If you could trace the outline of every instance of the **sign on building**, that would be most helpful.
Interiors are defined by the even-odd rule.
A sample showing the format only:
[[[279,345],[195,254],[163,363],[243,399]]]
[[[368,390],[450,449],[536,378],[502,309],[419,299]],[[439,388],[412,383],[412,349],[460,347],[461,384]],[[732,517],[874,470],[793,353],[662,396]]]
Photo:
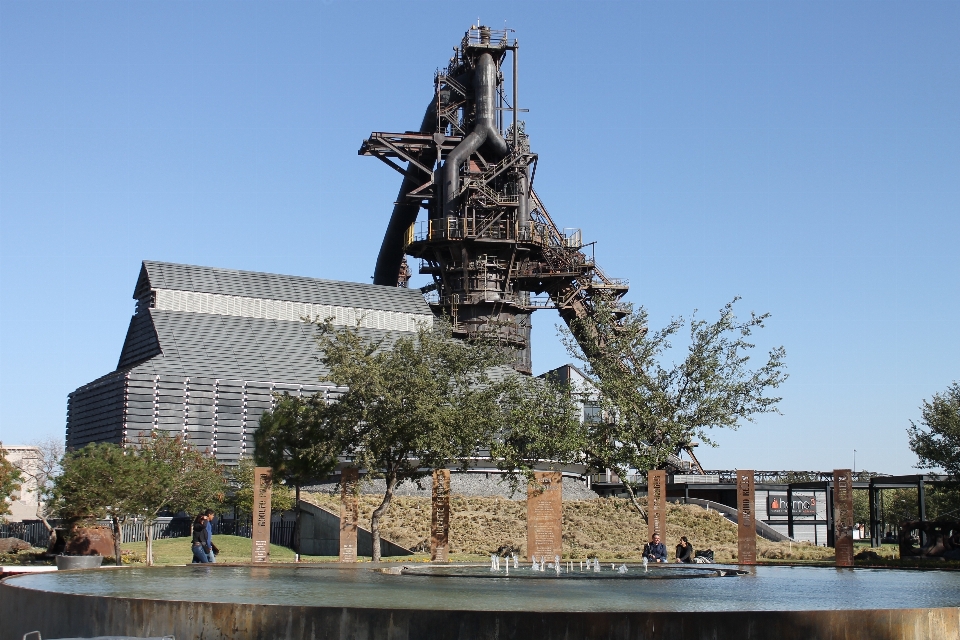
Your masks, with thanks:
[[[811,495],[794,495],[792,499],[792,511],[794,517],[816,517],[817,502],[815,496]],[[770,494],[767,498],[767,517],[780,517],[787,518],[789,515],[789,504],[787,495]]]

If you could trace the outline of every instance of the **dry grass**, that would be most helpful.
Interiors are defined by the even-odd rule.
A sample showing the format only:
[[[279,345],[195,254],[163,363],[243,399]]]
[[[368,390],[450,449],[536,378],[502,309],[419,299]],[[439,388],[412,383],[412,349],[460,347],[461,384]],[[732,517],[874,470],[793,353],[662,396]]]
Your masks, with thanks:
[[[584,501],[564,501],[563,506],[563,525],[564,557],[576,559],[595,556],[603,560],[639,558],[646,539],[647,525],[627,499],[604,498]],[[508,549],[526,553],[526,503],[494,497],[465,497],[451,496],[450,553],[458,555],[483,555]],[[717,513],[694,505],[668,505],[666,543],[670,556],[681,535],[686,535],[697,550],[713,549],[716,562],[735,562],[737,553],[737,527]],[[419,553],[429,551],[430,498],[395,497],[382,523],[382,536],[396,543]],[[762,559],[797,561],[830,560],[834,550],[809,544],[773,543],[758,538],[758,556]],[[369,527],[370,516],[381,500],[379,496],[363,495],[360,499],[361,526]],[[311,494],[303,498],[339,514],[341,498],[325,494]]]

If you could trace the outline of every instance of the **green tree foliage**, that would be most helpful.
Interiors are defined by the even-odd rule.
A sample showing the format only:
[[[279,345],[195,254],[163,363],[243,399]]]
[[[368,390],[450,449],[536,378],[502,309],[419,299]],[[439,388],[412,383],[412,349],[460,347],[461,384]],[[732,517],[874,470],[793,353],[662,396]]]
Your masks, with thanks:
[[[492,431],[486,434],[480,434],[480,444],[489,447],[492,458],[516,491],[521,481],[531,481],[534,469],[558,469],[567,463],[582,461],[586,444],[586,427],[581,420],[581,409],[576,391],[541,379],[515,375],[493,386],[498,393],[496,410],[497,420],[491,421]]]
[[[879,498],[879,508],[881,520],[886,523],[898,526],[901,522],[919,520],[919,510],[917,489],[911,488],[900,488],[896,489],[881,490]]]
[[[142,459],[133,451],[110,443],[91,443],[79,450],[67,453],[62,462],[62,472],[53,481],[50,493],[51,499],[50,511],[70,523],[71,527],[84,521],[108,518],[112,521],[114,536],[114,550],[117,566],[121,564],[122,523],[138,512],[141,487],[145,470]]]
[[[588,376],[599,391],[606,420],[590,425],[586,450],[592,468],[614,470],[621,479],[636,508],[643,513],[635,494],[646,479],[631,479],[629,471],[661,468],[670,454],[677,454],[695,438],[713,446],[708,431],[717,427],[736,428],[741,420],[753,420],[756,414],[775,412],[780,398],[766,395],[786,380],[783,347],[770,350],[765,363],[755,369],[750,368],[750,351],[755,347],[749,340],[754,330],[762,328],[770,314],[752,314],[745,320],[738,319],[734,312],[735,299],[721,309],[718,321],[710,322],[695,317],[689,323],[689,343],[685,357],[678,364],[666,360],[673,341],[688,323],[682,318],[673,319],[665,328],[650,332],[645,308],[619,310],[600,302],[593,315],[575,321],[563,338],[571,354],[584,362]]]
[[[853,517],[855,523],[869,523],[870,519],[869,502],[869,491],[861,490],[855,490],[852,492],[853,504]]]
[[[929,402],[924,400],[921,409],[921,419],[919,424],[912,421],[908,431],[910,447],[919,459],[917,467],[923,469],[941,468],[954,477],[960,476],[960,383],[954,382],[944,392],[934,394]]]
[[[135,446],[126,447],[105,443],[88,445],[78,451],[68,453],[64,458],[62,474],[56,478],[52,492],[58,515],[72,521],[110,517],[113,522],[118,562],[123,520],[129,517],[143,517],[146,527],[146,560],[148,565],[153,564],[152,541],[156,518],[163,512],[196,512],[220,502],[224,498],[225,480],[223,469],[214,458],[186,442],[182,435],[171,436],[155,430],[149,437],[140,438]]]
[[[927,488],[925,493],[927,517],[930,520],[947,520],[960,521],[960,489],[956,486],[936,486]]]
[[[324,379],[348,390],[329,409],[344,450],[352,458],[356,467],[368,469],[368,479],[381,478],[386,482],[383,501],[372,513],[373,560],[380,560],[380,520],[387,511],[396,488],[405,481],[418,482],[436,468],[444,467],[452,460],[467,465],[485,434],[493,433],[499,423],[498,408],[499,389],[489,380],[488,369],[503,362],[503,357],[495,347],[486,345],[469,345],[451,338],[449,326],[422,327],[414,336],[401,338],[392,344],[367,340],[355,329],[335,329],[326,323],[318,339],[323,361],[330,373]]]
[[[142,475],[135,505],[137,515],[144,519],[146,527],[146,561],[149,566],[153,563],[152,545],[153,529],[157,518],[163,511],[196,513],[222,502],[225,497],[226,481],[224,469],[213,456],[200,450],[186,441],[182,434],[171,436],[161,431],[154,431],[149,437],[140,439],[135,447],[142,466]]]
[[[253,513],[254,489],[254,472],[255,466],[252,460],[244,458],[230,474],[230,492],[225,503],[233,507],[238,515],[242,514],[249,515]],[[277,481],[272,485],[271,494],[271,508],[276,511],[287,511],[293,509],[295,505],[293,493],[289,487]]]
[[[9,508],[9,501],[13,499],[14,494],[18,491],[21,485],[21,475],[19,470],[11,463],[6,459],[5,452],[0,442],[0,517],[10,513]]]
[[[336,468],[339,454],[343,448],[337,426],[330,420],[330,408],[322,394],[305,397],[296,397],[286,394],[277,396],[274,408],[261,416],[259,427],[254,436],[256,464],[272,468],[274,481],[291,485],[295,488],[296,514],[294,544],[298,560],[300,553],[300,488],[313,481],[321,480]]]

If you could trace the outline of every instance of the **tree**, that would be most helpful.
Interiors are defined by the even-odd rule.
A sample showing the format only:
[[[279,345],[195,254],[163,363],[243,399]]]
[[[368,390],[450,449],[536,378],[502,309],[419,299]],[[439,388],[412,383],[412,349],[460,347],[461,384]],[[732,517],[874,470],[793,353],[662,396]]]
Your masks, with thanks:
[[[295,487],[296,516],[294,540],[297,562],[300,557],[300,531],[301,527],[300,496],[301,487],[313,481],[322,479],[336,468],[339,454],[343,448],[336,426],[330,420],[330,408],[322,394],[305,397],[296,397],[285,394],[276,396],[275,407],[261,416],[259,426],[254,436],[255,446],[255,459],[258,465],[271,467],[274,481],[280,481]]]
[[[254,462],[245,457],[231,473],[229,482],[232,493],[227,497],[226,504],[233,506],[237,514],[252,514],[254,507]],[[286,485],[279,483],[274,483],[272,487],[271,500],[273,510],[280,511],[287,511],[293,509],[295,505],[293,493]]]
[[[439,323],[433,327],[422,327],[414,336],[398,338],[393,344],[365,338],[354,328],[336,329],[324,323],[318,341],[322,354],[321,358],[330,373],[323,379],[347,390],[329,409],[345,453],[353,457],[355,465],[368,471],[367,479],[383,478],[385,482],[384,498],[371,515],[373,561],[380,561],[380,521],[389,508],[395,489],[405,481],[419,482],[433,471],[455,460],[466,466],[479,447],[483,434],[491,433],[497,421],[497,388],[489,382],[488,369],[503,362],[503,355],[493,345],[470,345],[452,338],[449,327]]]
[[[910,447],[919,459],[917,467],[921,469],[941,468],[954,477],[960,476],[960,384],[954,382],[943,393],[935,393],[929,402],[924,400],[921,409],[921,419],[919,424],[912,421],[908,431]]]
[[[155,431],[147,438],[141,438],[136,445],[136,454],[142,466],[142,474],[134,507],[136,514],[144,518],[146,533],[146,565],[153,565],[152,542],[156,519],[162,511],[194,513],[220,502],[225,498],[226,480],[223,468],[212,455],[201,451],[186,441],[182,434],[171,436],[161,431]]]
[[[630,478],[630,469],[641,471],[661,468],[670,456],[690,445],[694,436],[713,446],[708,430],[721,427],[736,429],[741,419],[752,421],[756,414],[776,412],[780,397],[767,397],[767,392],[786,380],[783,347],[771,349],[765,364],[752,371],[748,366],[753,345],[748,340],[754,330],[762,328],[769,314],[755,315],[744,321],[738,320],[733,309],[738,297],[721,309],[719,319],[712,323],[692,317],[689,326],[689,344],[685,358],[679,363],[665,362],[672,341],[687,322],[677,317],[660,330],[649,332],[647,310],[628,306],[623,311],[600,301],[593,315],[574,321],[563,337],[570,354],[584,362],[587,375],[598,390],[606,419],[588,426],[586,452],[591,467],[614,470],[620,478],[636,509],[646,517],[635,495],[644,480]]]
[[[48,518],[51,514],[51,493],[55,479],[59,476],[62,471],[61,465],[64,455],[64,448],[62,440],[53,438],[33,443],[37,450],[37,456],[30,458],[22,458],[16,465],[23,478],[36,490],[38,498],[37,505],[37,518],[41,520],[51,537],[56,535],[54,527],[49,523]]]
[[[6,459],[5,451],[0,442],[0,517],[10,513],[9,508],[9,501],[19,489],[21,485],[21,475],[18,469]]]
[[[110,443],[91,443],[79,450],[67,453],[62,462],[62,472],[52,480],[49,492],[51,512],[73,524],[87,520],[110,518],[113,527],[115,560],[117,565],[121,564],[122,527],[127,518],[137,513],[139,504],[141,486],[147,472],[143,459],[136,455],[135,451]]]
[[[576,391],[542,379],[513,375],[493,386],[498,392],[498,419],[491,422],[492,432],[481,435],[480,441],[489,447],[491,456],[516,492],[522,481],[531,482],[535,468],[556,469],[566,464],[582,461],[586,444],[586,426],[581,420],[581,412]]]

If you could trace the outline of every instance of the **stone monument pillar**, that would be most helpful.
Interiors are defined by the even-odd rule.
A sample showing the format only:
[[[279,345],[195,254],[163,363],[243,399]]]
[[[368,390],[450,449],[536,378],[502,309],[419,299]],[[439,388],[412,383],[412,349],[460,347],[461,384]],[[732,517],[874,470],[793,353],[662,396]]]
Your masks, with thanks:
[[[756,565],[756,527],[755,504],[754,470],[737,470],[738,545],[738,564],[749,565]]]
[[[560,472],[535,472],[535,482],[528,486],[527,511],[527,559],[531,560],[534,556],[538,558],[547,558],[549,562],[553,562],[554,556],[562,555],[562,476]]]
[[[647,509],[648,533],[646,542],[650,542],[655,533],[661,535],[661,541],[666,545],[666,472],[662,470],[652,470],[648,472],[647,501]]]
[[[432,513],[431,520],[431,562],[448,562],[449,540],[450,486],[450,469],[438,469],[433,471]]]
[[[270,559],[271,498],[272,486],[272,470],[268,467],[254,467],[254,484],[253,489],[254,505],[252,540],[252,563],[269,563]]]
[[[853,526],[853,493],[851,469],[842,469],[834,471],[834,512],[835,534],[835,558],[836,566],[843,567],[854,567],[853,538],[852,534]]]
[[[341,484],[342,488],[340,522],[340,543],[339,562],[357,562],[357,534],[359,515],[357,488],[359,478],[358,469],[348,467],[341,470]]]

